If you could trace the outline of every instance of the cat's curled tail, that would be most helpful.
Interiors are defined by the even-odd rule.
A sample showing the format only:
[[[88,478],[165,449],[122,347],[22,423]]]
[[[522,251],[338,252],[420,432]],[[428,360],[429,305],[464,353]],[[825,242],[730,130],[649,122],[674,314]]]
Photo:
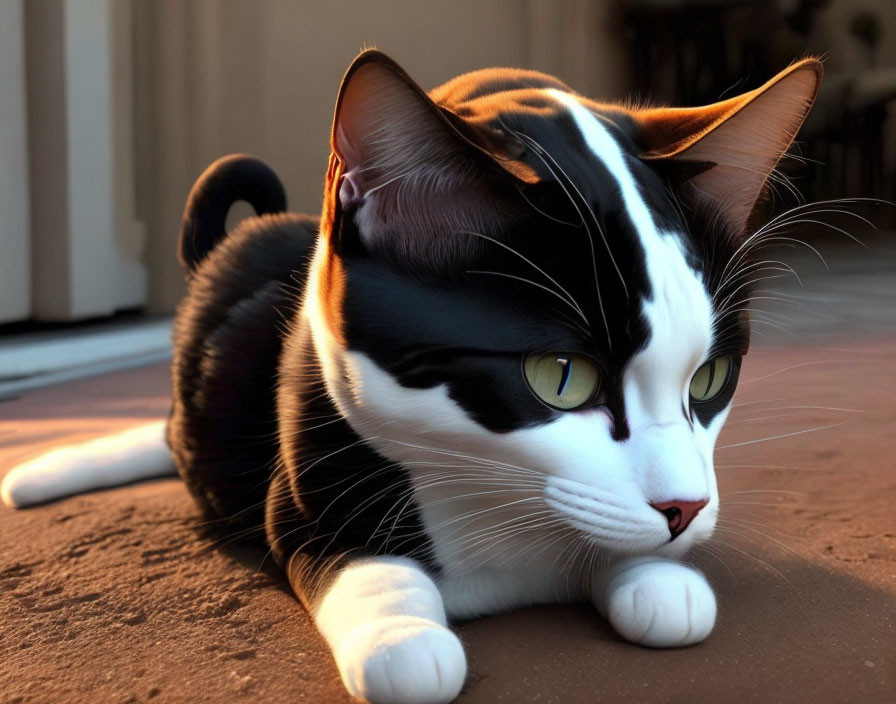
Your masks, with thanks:
[[[279,179],[270,167],[257,158],[244,154],[233,154],[218,159],[207,168],[193,186],[187,200],[182,220],[178,250],[179,259],[186,270],[192,273],[206,256],[226,234],[226,221],[229,209],[238,200],[248,201],[258,215],[278,213],[285,211],[287,206],[285,191]]]
[[[82,443],[57,448],[13,468],[4,478],[0,487],[0,495],[5,504],[14,508],[23,508],[84,492],[121,485],[140,480],[177,473],[165,440],[165,421],[159,421]]]

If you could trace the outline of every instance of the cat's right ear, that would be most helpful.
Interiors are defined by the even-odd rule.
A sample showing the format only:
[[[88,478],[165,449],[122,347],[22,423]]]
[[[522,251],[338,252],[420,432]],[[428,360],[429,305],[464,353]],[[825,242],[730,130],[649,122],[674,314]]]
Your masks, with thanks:
[[[332,174],[342,211],[351,207],[362,238],[372,248],[414,255],[414,259],[461,251],[471,238],[456,235],[462,230],[488,231],[496,218],[494,184],[510,176],[479,139],[475,131],[456,116],[439,107],[394,61],[375,49],[362,53],[349,68],[341,85],[335,111],[330,147],[338,163]]]
[[[646,152],[641,156],[669,176],[680,199],[689,204],[709,209],[735,238],[741,238],[748,230],[751,215],[775,166],[791,144],[811,108],[818,93],[823,73],[821,61],[809,58],[795,63],[757,89],[715,104],[694,108],[657,108],[638,111],[633,114],[640,129],[639,138]]]

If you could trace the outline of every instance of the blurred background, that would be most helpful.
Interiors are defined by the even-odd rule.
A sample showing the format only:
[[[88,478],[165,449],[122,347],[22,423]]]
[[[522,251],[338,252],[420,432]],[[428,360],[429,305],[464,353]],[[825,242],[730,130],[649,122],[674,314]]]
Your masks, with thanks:
[[[184,290],[183,276],[174,254],[183,202],[192,183],[210,161],[229,152],[251,152],[268,161],[285,182],[292,210],[318,212],[333,104],[341,76],[358,49],[375,45],[396,59],[427,90],[463,71],[494,65],[529,67],[555,74],[582,94],[603,99],[691,105],[705,104],[756,87],[797,58],[810,54],[825,57],[826,76],[823,91],[791,158],[782,167],[805,199],[851,196],[896,200],[896,4],[893,0],[455,0],[447,4],[407,0],[0,0],[0,342],[45,329],[79,332],[72,324],[100,319],[156,320],[171,313]],[[34,374],[33,364],[3,356],[0,348],[0,377]],[[871,215],[879,227],[892,228],[894,214],[883,207]],[[878,274],[891,275],[894,258],[877,258]],[[822,237],[821,227],[803,236]]]

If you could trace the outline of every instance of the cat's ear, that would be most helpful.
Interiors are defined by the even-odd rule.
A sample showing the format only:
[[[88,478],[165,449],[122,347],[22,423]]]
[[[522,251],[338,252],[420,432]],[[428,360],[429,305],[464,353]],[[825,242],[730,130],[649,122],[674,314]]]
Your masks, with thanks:
[[[752,211],[770,174],[795,137],[816,98],[823,72],[821,63],[814,59],[805,59],[791,66],[757,89],[727,100],[704,107],[647,109],[633,113],[640,130],[640,142],[645,152],[641,157],[652,162],[668,175],[683,196],[699,207],[708,207],[725,223],[731,233],[737,236],[744,234]]]
[[[472,238],[455,236],[459,230],[489,229],[488,219],[495,217],[494,194],[495,175],[510,176],[462,119],[438,106],[394,61],[375,49],[363,53],[352,63],[343,80],[336,106],[331,141],[332,150],[339,163],[338,197],[342,207],[357,206],[355,219],[366,243],[418,252],[459,247],[450,240],[470,242]],[[433,237],[438,237],[437,247],[431,247]]]
[[[446,117],[417,84],[391,59],[377,50],[367,50],[355,59],[342,81],[336,106],[331,141],[332,150],[343,164],[343,176],[349,176],[348,192],[358,186],[360,193],[343,193],[342,199],[360,196],[371,189],[383,186],[385,181],[398,175],[421,158],[429,157],[437,161],[446,151],[450,152],[458,136]]]

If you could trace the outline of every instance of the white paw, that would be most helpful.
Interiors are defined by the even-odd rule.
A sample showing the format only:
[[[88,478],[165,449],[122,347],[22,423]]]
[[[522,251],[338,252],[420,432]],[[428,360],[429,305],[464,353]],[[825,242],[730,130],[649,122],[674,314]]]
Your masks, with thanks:
[[[678,647],[697,643],[705,639],[713,629],[716,616],[716,603],[714,595],[703,575],[678,563],[667,561],[653,561],[635,564],[621,570],[611,578],[606,587],[605,598],[605,612],[610,623],[621,636],[635,643],[653,647]]]
[[[447,628],[420,617],[395,615],[376,619],[349,632],[338,645],[334,653],[344,684],[351,695],[375,704],[435,704],[451,702],[459,694],[466,676],[466,658],[459,639]]]

